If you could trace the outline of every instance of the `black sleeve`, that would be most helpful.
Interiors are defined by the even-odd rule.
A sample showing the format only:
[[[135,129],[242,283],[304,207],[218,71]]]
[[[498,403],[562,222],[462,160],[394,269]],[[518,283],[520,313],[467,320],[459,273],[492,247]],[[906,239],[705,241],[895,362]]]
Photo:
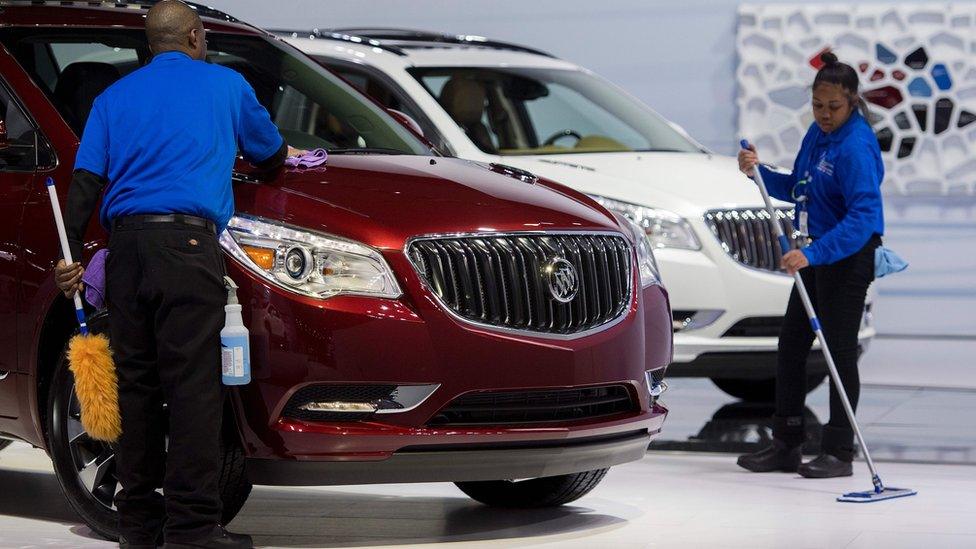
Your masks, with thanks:
[[[73,172],[73,177],[68,193],[65,211],[65,228],[73,261],[80,262],[86,230],[106,183],[106,179],[84,169],[78,169]]]
[[[287,143],[283,140],[280,148],[268,158],[254,164],[259,170],[266,173],[270,173],[275,171],[282,167],[287,156],[288,148]]]

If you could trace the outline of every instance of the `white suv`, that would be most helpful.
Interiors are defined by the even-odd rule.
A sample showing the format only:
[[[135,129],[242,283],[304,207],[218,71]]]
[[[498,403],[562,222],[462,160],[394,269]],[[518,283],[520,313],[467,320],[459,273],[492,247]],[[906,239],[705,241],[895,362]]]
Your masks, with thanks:
[[[345,29],[307,32],[276,31],[284,40],[298,47],[390,109],[398,111],[443,152],[472,160],[513,166],[559,182],[589,194],[609,208],[626,214],[645,228],[671,296],[675,334],[674,359],[668,376],[710,377],[728,394],[750,400],[772,399],[777,335],[793,280],[776,271],[781,253],[755,185],[737,171],[736,159],[712,154],[683,131],[619,88],[586,69],[531,48],[481,38],[392,29]],[[815,350],[808,364],[811,390],[826,377],[822,356]],[[867,306],[860,336],[863,350],[874,335]],[[788,225],[793,213],[784,203],[778,221]]]

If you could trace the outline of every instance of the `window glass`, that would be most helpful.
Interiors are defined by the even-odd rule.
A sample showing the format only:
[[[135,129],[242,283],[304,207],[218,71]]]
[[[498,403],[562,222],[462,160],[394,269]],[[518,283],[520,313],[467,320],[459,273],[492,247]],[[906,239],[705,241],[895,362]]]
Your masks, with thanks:
[[[603,80],[587,72],[576,70],[524,68],[460,68],[417,68],[411,71],[480,149],[486,152],[505,155],[651,151],[701,152],[697,146],[649,109]]]
[[[430,154],[429,147],[390,116],[385,110],[364,98],[356,90],[304,56],[297,55],[264,37],[213,33],[208,33],[208,62],[222,65],[240,72],[254,89],[258,99],[269,111],[289,145],[300,148],[324,147],[337,154],[344,152]],[[35,51],[38,44],[49,47],[51,59],[60,72],[54,87],[46,90],[69,124],[79,133],[99,87],[92,84],[94,76],[107,87],[113,80],[107,72],[123,76],[150,60],[144,32],[125,29],[74,29],[52,29],[39,36],[27,29],[10,29],[0,32],[0,39],[38,83],[48,86]],[[74,75],[85,79],[87,86],[57,86],[69,80],[67,72],[72,65],[84,70],[73,70]]]
[[[0,170],[33,169],[37,164],[35,148],[36,132],[34,127],[11,95],[4,87],[0,85],[0,130],[6,130],[5,143],[0,140]]]

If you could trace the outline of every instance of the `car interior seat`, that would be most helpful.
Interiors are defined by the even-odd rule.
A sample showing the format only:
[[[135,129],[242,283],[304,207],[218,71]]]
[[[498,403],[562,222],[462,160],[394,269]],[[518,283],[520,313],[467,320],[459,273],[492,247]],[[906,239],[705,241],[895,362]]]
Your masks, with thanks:
[[[67,66],[61,73],[57,81],[54,91],[54,96],[59,110],[75,133],[80,137],[92,108],[95,98],[121,77],[117,67],[107,63],[91,62],[75,62]]]
[[[461,126],[472,141],[482,150],[489,153],[495,153],[497,150],[491,139],[489,130],[482,122],[487,94],[486,90],[483,84],[475,80],[464,77],[452,77],[444,86],[439,97],[439,101],[451,117]]]

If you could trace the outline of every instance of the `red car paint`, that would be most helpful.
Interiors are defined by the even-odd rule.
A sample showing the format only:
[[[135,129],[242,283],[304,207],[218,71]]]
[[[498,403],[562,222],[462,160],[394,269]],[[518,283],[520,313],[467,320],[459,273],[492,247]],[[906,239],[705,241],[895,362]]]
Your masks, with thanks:
[[[641,289],[635,268],[630,306],[619,323],[588,336],[565,340],[501,332],[461,322],[444,312],[403,251],[407,240],[418,235],[499,231],[611,231],[629,235],[608,212],[582,194],[545,180],[532,184],[453,158],[408,156],[351,155],[331,157],[325,169],[285,171],[269,185],[235,181],[237,211],[359,241],[380,250],[404,291],[399,299],[340,296],[324,300],[298,296],[271,285],[229,257],[227,269],[240,286],[239,295],[251,336],[252,384],[232,390],[233,410],[245,455],[255,460],[372,462],[385,460],[406,447],[431,446],[461,448],[470,444],[548,443],[643,431],[657,435],[668,411],[649,397],[645,371],[665,369],[671,358],[671,318],[666,291],[658,284]],[[65,340],[55,327],[71,321],[52,278],[58,243],[43,180],[54,176],[62,202],[66,196],[78,139],[46,96],[6,49],[0,49],[0,71],[3,81],[33,119],[57,157],[57,167],[28,172],[0,171],[0,349],[0,376],[0,434],[46,448],[44,420],[51,370]],[[473,391],[594,386],[620,382],[630,387],[639,406],[632,412],[595,420],[536,425],[431,428],[427,421],[456,396]],[[307,384],[334,383],[440,383],[440,389],[414,410],[356,422],[306,422],[279,416],[288,398]],[[0,27],[143,27],[140,11],[117,8],[2,7]],[[205,19],[208,32],[264,34],[248,25]],[[85,258],[105,244],[105,233],[93,220]]]

